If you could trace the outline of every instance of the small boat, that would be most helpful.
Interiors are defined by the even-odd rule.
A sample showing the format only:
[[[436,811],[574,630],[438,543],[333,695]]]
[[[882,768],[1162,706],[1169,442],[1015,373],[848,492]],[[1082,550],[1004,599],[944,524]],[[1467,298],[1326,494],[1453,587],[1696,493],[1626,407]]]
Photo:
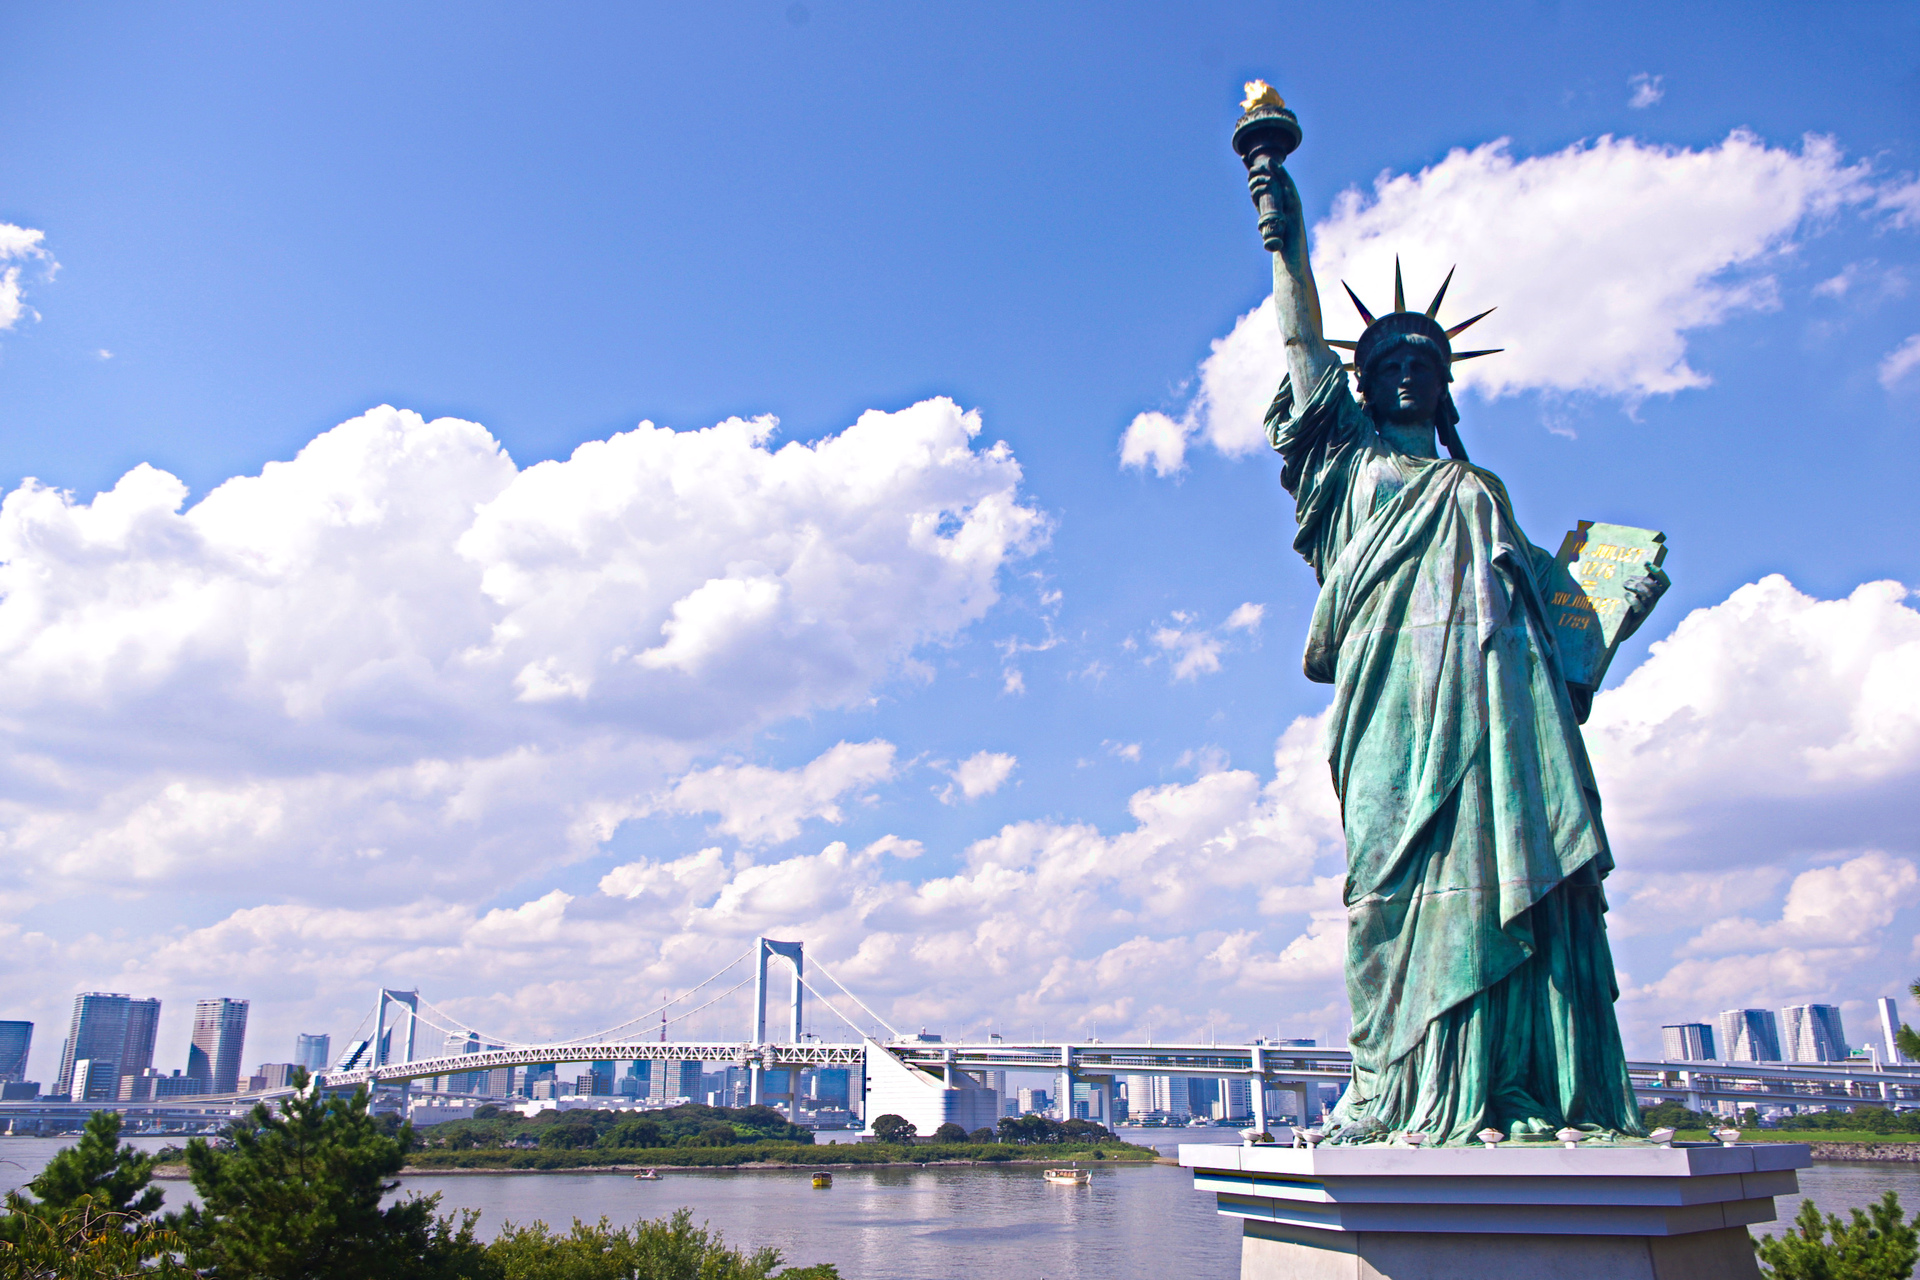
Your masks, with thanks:
[[[661,1180],[657,1170],[652,1168],[648,1168],[634,1175],[634,1180],[645,1181],[654,1181]]]
[[[1057,1168],[1044,1170],[1043,1177],[1045,1181],[1052,1184],[1079,1186],[1089,1185],[1092,1178],[1091,1172],[1080,1169],[1076,1166],[1069,1168]]]
[[[831,1188],[833,1184],[833,1178],[831,1174],[826,1172],[814,1172],[811,1179],[812,1186],[817,1189]]]

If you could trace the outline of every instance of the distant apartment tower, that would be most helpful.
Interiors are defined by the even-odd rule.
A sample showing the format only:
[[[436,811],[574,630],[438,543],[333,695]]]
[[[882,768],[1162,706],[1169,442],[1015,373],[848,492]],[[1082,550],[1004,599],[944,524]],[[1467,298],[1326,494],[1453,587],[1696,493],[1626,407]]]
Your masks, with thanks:
[[[1703,1023],[1686,1023],[1662,1026],[1662,1057],[1671,1061],[1707,1061],[1716,1059],[1713,1027]]]
[[[1781,1060],[1781,1047],[1777,1020],[1772,1010],[1760,1009],[1724,1010],[1719,1017],[1719,1033],[1724,1060],[1732,1061],[1768,1062]]]
[[[1018,1090],[1019,1111],[1022,1115],[1047,1111],[1049,1105],[1049,1098],[1046,1089],[1022,1088]]]
[[[1881,997],[1876,1000],[1876,1008],[1879,1018],[1884,1044],[1884,1062],[1891,1064],[1898,1064],[1907,1061],[1898,1046],[1898,1033],[1903,1025],[1899,1017],[1896,999],[1890,997]]]
[[[702,1100],[702,1064],[697,1061],[662,1061],[651,1064],[653,1068],[649,1096],[656,1102],[669,1102],[675,1099]]]
[[[1784,1058],[1798,1062],[1825,1062],[1845,1060],[1849,1055],[1839,1008],[1833,1005],[1809,1004],[1786,1007],[1780,1010],[1779,1021]]]
[[[76,995],[68,1036],[63,1046],[59,1073],[53,1093],[87,1100],[87,1090],[93,1090],[95,1097],[113,1098],[117,1093],[118,1064],[126,1047],[130,998],[127,994],[90,992]],[[75,1064],[78,1060],[88,1062],[87,1080],[79,1094],[74,1092]],[[115,1086],[111,1092],[101,1093],[107,1074],[115,1075]]]
[[[129,999],[126,1036],[118,1065],[119,1076],[138,1076],[152,1067],[161,1005],[158,998]]]
[[[17,1083],[25,1079],[34,1023],[30,1021],[0,1021],[0,1083]]]
[[[239,1088],[241,1063],[249,1006],[249,1001],[224,998],[197,1000],[186,1075],[203,1082],[208,1093],[229,1093]]]
[[[313,1072],[325,1071],[329,1065],[331,1043],[329,1034],[299,1033],[296,1040],[295,1063]]]

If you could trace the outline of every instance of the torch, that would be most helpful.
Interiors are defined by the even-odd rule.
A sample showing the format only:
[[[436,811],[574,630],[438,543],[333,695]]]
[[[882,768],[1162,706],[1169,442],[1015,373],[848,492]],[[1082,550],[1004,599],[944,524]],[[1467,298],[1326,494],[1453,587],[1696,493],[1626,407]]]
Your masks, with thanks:
[[[1258,212],[1258,223],[1264,246],[1271,252],[1280,252],[1284,244],[1285,218],[1276,186],[1276,176],[1288,156],[1301,144],[1302,132],[1297,118],[1276,91],[1263,81],[1256,80],[1245,84],[1244,112],[1232,134],[1232,145],[1250,171],[1249,186]]]

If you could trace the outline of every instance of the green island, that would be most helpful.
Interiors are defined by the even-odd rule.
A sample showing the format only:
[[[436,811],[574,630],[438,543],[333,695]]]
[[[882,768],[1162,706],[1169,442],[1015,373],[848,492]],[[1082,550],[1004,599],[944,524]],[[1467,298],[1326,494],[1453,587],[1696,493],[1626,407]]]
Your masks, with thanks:
[[[549,1110],[527,1117],[507,1108],[480,1107],[474,1117],[414,1131],[405,1172],[584,1170],[624,1171],[639,1168],[756,1168],[1080,1160],[1150,1162],[1158,1157],[1154,1149],[1126,1143],[1098,1124],[1079,1120],[1059,1123],[1035,1115],[1003,1119],[995,1130],[965,1131],[951,1124],[923,1138],[898,1117],[880,1117],[874,1124],[883,1141],[817,1144],[813,1132],[792,1125],[776,1110],[763,1106],[728,1108],[685,1104],[659,1111]]]
[[[1835,1110],[1792,1117],[1765,1127],[1751,1107],[1741,1116],[1742,1141],[1808,1143],[1816,1160],[1920,1160],[1920,1111],[1897,1112],[1869,1104],[1857,1104],[1849,1110]],[[1722,1122],[1714,1117],[1690,1110],[1676,1102],[1667,1102],[1642,1112],[1646,1128],[1673,1127],[1677,1141],[1712,1141],[1712,1129]]]

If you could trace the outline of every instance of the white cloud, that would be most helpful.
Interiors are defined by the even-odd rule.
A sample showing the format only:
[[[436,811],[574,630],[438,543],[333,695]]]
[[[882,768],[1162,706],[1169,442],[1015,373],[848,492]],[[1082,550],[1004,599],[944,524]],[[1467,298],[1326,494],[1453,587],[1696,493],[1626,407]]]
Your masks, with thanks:
[[[1908,604],[1909,590],[1892,581],[1864,584],[1843,600],[1818,601],[1775,574],[1737,590],[1723,603],[1688,614],[1619,687],[1598,697],[1586,734],[1615,840],[1655,845],[1679,860],[1750,838],[1774,849],[1829,847],[1835,831],[1867,818],[1920,778],[1920,614]],[[1829,833],[1805,845],[1807,819],[1818,812]],[[1748,845],[1743,861],[1756,861]]]
[[[1848,164],[1831,141],[1810,137],[1796,150],[1768,146],[1750,133],[1736,132],[1716,146],[1694,151],[1608,137],[1542,156],[1516,157],[1505,140],[1457,151],[1417,174],[1382,174],[1370,192],[1348,189],[1313,231],[1313,256],[1331,337],[1353,337],[1361,326],[1338,287],[1346,279],[1377,312],[1388,305],[1395,255],[1405,264],[1411,300],[1422,305],[1451,265],[1459,268],[1440,318],[1455,321],[1497,305],[1495,314],[1461,336],[1462,345],[1506,348],[1504,354],[1458,365],[1456,386],[1495,396],[1530,391],[1595,394],[1632,400],[1704,385],[1709,379],[1688,361],[1687,333],[1775,303],[1778,285],[1766,266],[1842,207],[1868,205],[1901,218],[1893,188],[1876,186],[1867,164]],[[1200,366],[1197,395],[1181,415],[1141,415],[1122,440],[1122,464],[1178,471],[1195,437],[1231,456],[1266,448],[1261,422],[1286,366],[1270,298],[1241,318]]]
[[[959,796],[970,801],[995,792],[1003,785],[1017,765],[1017,758],[1011,754],[981,750],[963,761],[948,774],[959,788]],[[944,804],[957,803],[953,785],[940,789],[939,797]]]
[[[1131,763],[1139,763],[1142,757],[1142,745],[1138,743],[1124,743],[1108,741],[1102,743],[1111,754],[1118,758],[1126,760]]]
[[[772,447],[770,419],[676,433],[646,425],[521,472],[479,425],[382,408],[319,436],[293,459],[223,484],[191,507],[179,480],[143,464],[87,503],[28,481],[0,503],[0,747],[20,785],[0,793],[0,834],[22,884],[125,867],[142,883],[194,883],[217,871],[232,885],[282,883],[278,862],[297,848],[319,894],[358,891],[330,873],[347,867],[356,881],[439,884],[529,871],[589,852],[697,755],[796,713],[858,703],[909,662],[915,646],[949,638],[993,606],[1001,568],[1042,543],[1046,522],[1019,498],[1020,468],[1004,446],[977,447],[978,419],[942,399],[876,414],[814,444]],[[828,761],[760,813],[714,799],[723,827],[771,839],[807,813],[825,817]]]
[[[1123,467],[1143,468],[1151,464],[1157,476],[1166,477],[1183,469],[1188,427],[1159,412],[1143,412],[1135,417],[1122,436],[1121,463]]]
[[[1664,97],[1664,76],[1645,73],[1638,73],[1629,78],[1629,85],[1632,90],[1628,104],[1631,109],[1646,109],[1660,102]]]
[[[1902,382],[1916,367],[1920,367],[1920,333],[1910,336],[1881,360],[1878,370],[1879,380],[1884,387],[1890,390]]]
[[[1682,949],[1687,954],[1751,953],[1791,946],[1855,946],[1874,937],[1891,923],[1898,909],[1920,903],[1920,872],[1910,860],[1873,850],[1839,865],[1811,869],[1794,878],[1779,920],[1768,925],[1742,918],[1716,919]]]
[[[839,802],[847,794],[894,777],[895,746],[880,739],[859,744],[840,742],[803,767],[781,770],[755,765],[723,765],[691,773],[677,780],[658,804],[659,809],[682,813],[712,812],[721,816],[713,831],[731,836],[747,845],[778,843],[796,838],[804,821],[817,818],[834,824],[845,820]]]
[[[1263,621],[1265,609],[1264,605],[1252,602],[1245,602],[1236,608],[1230,615],[1224,624],[1226,630],[1253,630],[1258,628]]]
[[[0,264],[17,264],[36,261],[44,264],[47,277],[51,278],[58,265],[43,245],[44,232],[0,222]],[[0,265],[0,331],[12,329],[23,316],[33,314],[24,301],[20,265]]]
[[[1157,626],[1149,635],[1151,643],[1170,661],[1172,674],[1175,680],[1189,680],[1221,670],[1221,656],[1226,651],[1228,633],[1239,631],[1256,632],[1264,617],[1264,606],[1250,601],[1237,607],[1222,624],[1214,628],[1200,627],[1194,614],[1183,611],[1174,612],[1170,625]]]

